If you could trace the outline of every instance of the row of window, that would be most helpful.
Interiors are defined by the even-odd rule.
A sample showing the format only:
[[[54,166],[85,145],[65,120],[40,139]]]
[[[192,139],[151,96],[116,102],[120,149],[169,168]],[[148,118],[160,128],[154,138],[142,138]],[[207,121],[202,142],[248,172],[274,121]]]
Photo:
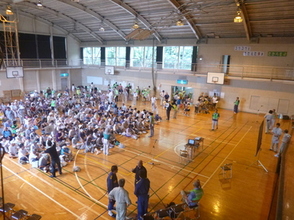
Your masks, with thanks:
[[[185,69],[190,70],[192,62],[193,46],[169,46],[163,47],[162,58],[158,59],[162,61],[162,68],[171,69]],[[130,47],[130,67],[144,67],[151,68],[158,58],[156,57],[157,51],[157,47]],[[126,47],[105,47],[105,65],[116,66],[126,66],[126,58],[127,54],[126,51]],[[84,47],[83,50],[83,63],[86,65],[101,65],[101,47]]]

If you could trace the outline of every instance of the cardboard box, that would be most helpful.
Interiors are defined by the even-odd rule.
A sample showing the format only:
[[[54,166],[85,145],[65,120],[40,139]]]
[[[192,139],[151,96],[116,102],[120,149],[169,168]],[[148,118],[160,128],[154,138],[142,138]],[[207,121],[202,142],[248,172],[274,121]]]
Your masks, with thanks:
[[[18,90],[11,90],[11,96],[14,97],[19,97],[21,94],[21,90],[17,89]]]
[[[3,93],[4,97],[12,97],[12,95],[11,90],[4,90]]]

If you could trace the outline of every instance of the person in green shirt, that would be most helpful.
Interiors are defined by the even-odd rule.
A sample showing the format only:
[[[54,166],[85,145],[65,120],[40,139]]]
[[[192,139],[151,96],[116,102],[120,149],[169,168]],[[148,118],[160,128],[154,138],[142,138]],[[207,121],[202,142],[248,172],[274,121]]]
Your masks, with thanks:
[[[181,191],[182,199],[185,203],[186,202],[189,207],[194,207],[198,205],[198,203],[202,197],[204,193],[204,192],[201,186],[200,181],[198,178],[194,183],[193,185],[194,187],[195,188],[189,191],[185,191],[183,190]]]
[[[219,114],[217,109],[215,109],[215,111],[212,115],[212,131],[216,130],[217,128],[218,130],[218,120],[220,116],[220,114]]]

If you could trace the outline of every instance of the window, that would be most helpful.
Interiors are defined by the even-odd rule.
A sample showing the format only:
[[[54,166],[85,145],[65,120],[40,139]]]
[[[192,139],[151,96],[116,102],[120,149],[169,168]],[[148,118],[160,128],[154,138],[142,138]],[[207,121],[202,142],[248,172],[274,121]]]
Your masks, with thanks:
[[[130,66],[135,67],[143,67],[143,59],[144,51],[144,47],[132,47],[131,50],[131,61]]]
[[[87,65],[100,65],[101,63],[101,48],[99,47],[85,47],[87,48],[83,48],[83,63]]]
[[[172,46],[170,47],[164,47],[163,56],[163,68],[170,69],[186,69],[191,70],[192,58],[193,47],[191,46]]]
[[[156,52],[155,50],[153,54],[153,47],[132,47],[131,49],[131,53],[130,58],[131,56],[131,62],[130,66],[135,67],[152,67],[152,63],[155,63],[155,56]]]
[[[126,60],[126,48],[124,47],[106,47],[105,50],[106,61],[106,65],[113,66],[125,66]]]
[[[93,64],[96,65],[101,65],[101,48],[99,47],[94,47],[93,50]]]

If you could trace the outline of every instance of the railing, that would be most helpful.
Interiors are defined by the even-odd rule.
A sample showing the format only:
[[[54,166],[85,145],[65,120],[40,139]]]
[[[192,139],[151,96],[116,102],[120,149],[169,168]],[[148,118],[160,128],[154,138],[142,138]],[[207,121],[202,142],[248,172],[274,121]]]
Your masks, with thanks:
[[[284,67],[268,66],[246,65],[224,65],[216,63],[199,63],[191,64],[191,68],[188,70],[186,64],[185,69],[179,69],[177,64],[171,65],[167,63],[156,63],[154,66],[154,71],[155,73],[187,75],[203,74],[207,74],[207,72],[214,72],[221,73],[225,68],[227,72],[227,76],[237,77],[244,78],[254,78],[274,80],[281,80],[294,81],[294,67]],[[62,68],[67,67],[71,68],[78,67],[87,67],[104,68],[104,64],[96,65],[84,64],[83,61],[78,59],[74,60],[58,59],[54,60],[48,59],[21,59],[21,65],[25,68]],[[115,69],[120,70],[120,69],[127,70],[146,71],[150,71],[152,67],[145,67],[138,65],[130,67],[122,66],[116,66]],[[4,60],[4,67],[9,66],[10,61]]]

